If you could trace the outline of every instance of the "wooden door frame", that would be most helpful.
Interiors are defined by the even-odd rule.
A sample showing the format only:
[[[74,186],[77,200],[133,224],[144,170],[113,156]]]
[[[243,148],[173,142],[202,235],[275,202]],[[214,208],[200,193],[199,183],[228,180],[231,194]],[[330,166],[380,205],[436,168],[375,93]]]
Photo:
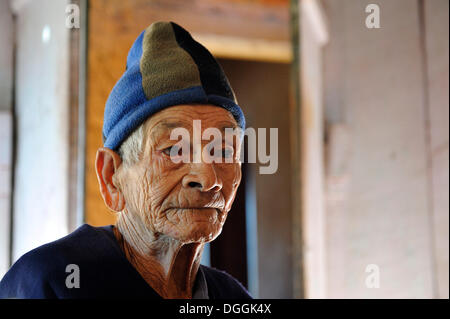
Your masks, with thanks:
[[[291,124],[293,177],[292,182],[292,202],[293,270],[293,292],[294,298],[324,298],[326,289],[325,227],[324,192],[324,176],[323,153],[324,149],[323,128],[319,123],[323,123],[323,105],[322,100],[310,98],[322,95],[322,80],[306,84],[305,78],[313,77],[323,70],[321,59],[310,59],[311,55],[306,54],[312,47],[321,53],[323,46],[328,42],[328,32],[324,12],[318,0],[291,0],[291,30],[293,50],[292,77],[292,120]]]
[[[69,83],[69,153],[68,173],[69,179],[68,200],[68,228],[71,232],[85,222],[85,166],[86,152],[85,148],[86,140],[86,117],[85,113],[86,101],[86,82],[87,34],[88,30],[87,19],[87,0],[71,0],[70,3],[78,6],[80,10],[80,28],[74,28],[70,30],[69,50],[70,58],[69,72],[70,76]]]

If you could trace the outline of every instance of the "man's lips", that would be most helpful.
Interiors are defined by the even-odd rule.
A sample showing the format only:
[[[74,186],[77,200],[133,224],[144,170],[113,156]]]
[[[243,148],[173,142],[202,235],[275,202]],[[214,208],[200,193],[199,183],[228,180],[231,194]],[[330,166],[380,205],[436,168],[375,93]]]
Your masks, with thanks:
[[[185,210],[190,209],[216,209],[220,210],[222,208],[216,207],[171,207],[169,208],[168,209],[168,210],[173,209],[187,209]]]
[[[223,208],[219,207],[206,206],[200,207],[197,206],[193,207],[171,207],[166,209],[165,211],[172,210],[203,210],[214,209],[218,212],[220,213],[221,212]]]

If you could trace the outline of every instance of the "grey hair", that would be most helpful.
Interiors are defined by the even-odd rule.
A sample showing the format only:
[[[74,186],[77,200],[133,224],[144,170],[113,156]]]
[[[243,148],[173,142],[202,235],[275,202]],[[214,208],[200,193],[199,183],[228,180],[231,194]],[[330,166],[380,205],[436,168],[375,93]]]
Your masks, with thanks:
[[[138,128],[134,130],[130,136],[122,143],[119,149],[119,154],[125,166],[130,166],[136,163],[140,160],[141,156],[144,136],[144,128],[145,122],[138,127]]]

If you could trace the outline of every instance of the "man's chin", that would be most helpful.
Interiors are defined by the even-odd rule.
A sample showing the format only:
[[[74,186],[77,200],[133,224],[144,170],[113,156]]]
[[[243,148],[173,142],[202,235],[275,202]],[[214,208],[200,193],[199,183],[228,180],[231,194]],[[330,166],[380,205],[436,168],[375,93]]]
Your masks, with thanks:
[[[217,224],[213,224],[205,222],[191,222],[190,225],[186,225],[186,227],[182,233],[176,232],[172,237],[177,240],[184,243],[193,243],[197,242],[200,243],[206,243],[212,241],[219,236],[222,230],[222,226]]]
[[[182,209],[179,208],[175,209],[167,210],[167,214],[172,214],[176,216],[176,219],[169,223],[170,226],[163,231],[166,235],[181,242],[186,243],[198,242],[203,243],[209,242],[215,239],[221,232],[226,216],[226,214],[215,208],[184,208]]]

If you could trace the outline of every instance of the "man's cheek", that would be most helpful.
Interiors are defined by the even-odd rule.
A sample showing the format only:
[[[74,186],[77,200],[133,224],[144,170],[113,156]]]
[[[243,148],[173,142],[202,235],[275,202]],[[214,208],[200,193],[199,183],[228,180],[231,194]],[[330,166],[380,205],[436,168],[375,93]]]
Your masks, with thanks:
[[[146,198],[150,203],[147,204],[159,205],[163,198],[167,187],[167,183],[169,172],[166,170],[164,170],[163,163],[157,158],[152,158],[150,161],[150,165],[146,166],[142,173],[143,178],[143,182],[141,186],[146,195]]]
[[[226,202],[225,209],[228,212],[231,208],[235,198],[237,192],[238,184],[233,185],[231,182],[228,186],[223,188],[223,194]]]
[[[158,205],[158,200],[161,196],[161,190],[153,186],[157,185],[157,178],[155,178],[154,172],[151,167],[145,167],[136,172],[136,174],[128,181],[129,185],[129,197],[131,198],[137,212],[142,215],[145,219],[149,218],[148,214],[154,210],[156,205]]]
[[[149,199],[148,205],[151,209],[152,214],[154,214],[156,218],[160,218],[166,216],[164,210],[172,206],[177,206],[176,202],[178,198],[175,193],[177,189],[177,179],[169,174],[168,176],[159,176],[154,179],[153,182],[148,184],[149,194],[150,194]]]
[[[226,186],[230,188],[232,192],[236,192],[240,184],[242,175],[240,166],[236,165],[234,167],[227,172],[226,177],[224,180],[224,187]]]
[[[132,211],[139,211],[142,205],[142,203],[145,197],[144,189],[142,187],[143,183],[143,176],[137,172],[131,170],[127,172],[127,175],[122,183],[122,187],[121,189],[125,198],[125,202],[128,209]]]
[[[227,202],[227,209],[230,210],[233,203],[239,186],[241,181],[241,176],[240,167],[239,169],[233,177],[226,185],[228,185],[224,190],[224,195]]]

